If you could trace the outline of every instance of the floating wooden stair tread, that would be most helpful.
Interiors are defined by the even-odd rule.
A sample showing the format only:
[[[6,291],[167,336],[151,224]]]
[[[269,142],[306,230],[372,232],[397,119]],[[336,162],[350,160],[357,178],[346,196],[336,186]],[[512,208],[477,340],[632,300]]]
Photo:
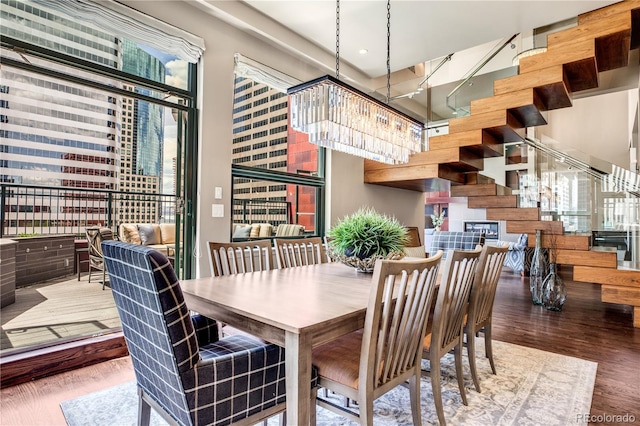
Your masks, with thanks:
[[[617,252],[604,252],[589,250],[575,250],[559,249],[558,247],[556,260],[558,264],[589,266],[617,269]]]
[[[511,195],[511,189],[497,184],[480,184],[476,185],[469,185],[452,187],[450,192],[452,197],[479,197],[501,195]]]
[[[506,224],[506,232],[509,233],[519,234],[524,233],[531,234],[535,234],[536,230],[541,230],[545,233],[551,234],[562,235],[563,233],[563,223],[560,221],[508,221]]]
[[[524,136],[524,125],[518,121],[516,117],[503,109],[502,111],[493,111],[454,119],[449,121],[449,133],[452,134],[474,130],[483,130],[491,134],[499,141],[504,143],[521,141]]]
[[[540,221],[540,215],[539,208],[486,208],[486,220],[512,220],[516,221],[520,220],[531,221]]]
[[[568,44],[585,41],[591,41],[621,33],[628,33],[630,37],[632,22],[632,17],[630,11],[620,11],[622,12],[610,14],[605,21],[601,19],[588,21],[583,21],[576,26],[558,32],[550,33],[547,37],[547,46],[548,50],[554,50]],[[631,45],[627,45],[628,51]]]
[[[476,172],[465,173],[465,185],[486,184],[495,184],[495,179],[489,177]]]
[[[640,289],[640,271],[636,270],[632,270],[603,268],[590,266],[574,266],[573,277],[574,281],[579,281],[626,287]]]
[[[520,123],[526,127],[529,127],[548,124],[541,112],[548,110],[542,98],[535,89],[530,88],[500,95],[471,101],[471,115],[501,110],[506,110]]]
[[[541,243],[542,248],[548,248],[552,246],[552,240],[555,240],[555,248],[560,249],[577,250],[586,251],[590,249],[590,235],[572,235],[568,234],[551,236],[543,234],[542,236]],[[528,247],[535,247],[535,233],[530,233],[528,236]]]
[[[513,208],[517,207],[517,195],[497,195],[499,196],[481,197],[469,197],[467,201],[468,205],[468,208]]]
[[[502,141],[491,134],[481,129],[477,129],[463,132],[451,133],[444,135],[440,135],[429,138],[429,152],[433,150],[444,149],[456,147],[464,147],[473,152],[484,157],[484,158],[502,156],[504,151]]]

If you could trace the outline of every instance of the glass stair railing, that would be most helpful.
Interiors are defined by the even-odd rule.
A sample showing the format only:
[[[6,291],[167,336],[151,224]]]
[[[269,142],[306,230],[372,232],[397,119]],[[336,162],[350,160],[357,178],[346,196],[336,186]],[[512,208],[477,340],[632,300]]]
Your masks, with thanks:
[[[491,74],[485,74],[478,77],[478,73],[508,46],[512,45],[513,40],[519,35],[517,33],[509,38],[500,41],[464,76],[462,80],[446,97],[446,106],[453,111],[456,117],[461,117],[470,115],[470,104],[472,100],[491,96],[493,93],[493,80],[509,76],[503,72],[498,77],[494,78]],[[517,67],[512,67],[513,70],[511,75],[517,74]],[[477,82],[474,80],[482,80]],[[478,84],[473,88],[476,83]]]
[[[557,143],[552,147],[528,136],[522,142],[535,150],[535,172],[523,174],[519,178],[519,207],[540,207],[541,220],[562,220],[565,233],[588,234],[592,236],[592,246],[597,247],[615,247],[618,260],[633,268],[639,268],[640,259],[640,175],[620,167],[592,157],[571,148],[564,149]]]

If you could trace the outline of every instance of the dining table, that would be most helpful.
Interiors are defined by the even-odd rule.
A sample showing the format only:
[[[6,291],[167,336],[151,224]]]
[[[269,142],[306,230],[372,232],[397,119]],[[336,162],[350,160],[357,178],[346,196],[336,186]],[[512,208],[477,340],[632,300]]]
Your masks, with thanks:
[[[322,264],[214,277],[199,278],[181,281],[185,301],[189,309],[227,324],[285,348],[285,357],[287,425],[308,425],[310,420],[311,377],[312,371],[312,348],[363,327],[373,276],[340,263],[324,263]]]

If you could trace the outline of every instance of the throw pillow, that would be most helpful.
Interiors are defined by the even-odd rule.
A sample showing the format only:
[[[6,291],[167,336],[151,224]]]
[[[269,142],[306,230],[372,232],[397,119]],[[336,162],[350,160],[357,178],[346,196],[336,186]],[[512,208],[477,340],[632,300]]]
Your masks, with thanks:
[[[260,234],[261,224],[252,224],[251,227],[250,234],[250,238],[255,238],[259,236]]]
[[[233,234],[232,238],[249,238],[249,237],[251,230],[251,226],[237,226]]]
[[[121,233],[120,237],[122,241],[127,242],[133,244],[141,244],[141,241],[137,225],[133,224],[121,224]]]
[[[175,224],[171,223],[167,223],[165,224],[160,224],[161,244],[175,244]]]
[[[260,225],[260,231],[258,237],[271,237],[273,234],[273,227],[271,224],[267,223],[263,223],[261,224]]]
[[[159,239],[156,235],[156,230],[154,229],[154,225],[150,224],[149,225],[145,224],[146,225],[138,225],[138,232],[140,236],[141,243],[144,245],[153,245],[159,243]],[[159,226],[158,228],[158,234],[159,232]]]

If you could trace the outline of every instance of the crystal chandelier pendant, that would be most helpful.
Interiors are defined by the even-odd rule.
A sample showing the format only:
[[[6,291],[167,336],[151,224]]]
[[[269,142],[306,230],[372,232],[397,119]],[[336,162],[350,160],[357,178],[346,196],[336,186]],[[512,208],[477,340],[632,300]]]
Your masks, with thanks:
[[[410,155],[421,151],[423,124],[364,93],[328,75],[288,89],[290,113],[290,124],[293,129],[309,135],[309,142],[327,148],[389,164],[400,164],[408,162]]]

